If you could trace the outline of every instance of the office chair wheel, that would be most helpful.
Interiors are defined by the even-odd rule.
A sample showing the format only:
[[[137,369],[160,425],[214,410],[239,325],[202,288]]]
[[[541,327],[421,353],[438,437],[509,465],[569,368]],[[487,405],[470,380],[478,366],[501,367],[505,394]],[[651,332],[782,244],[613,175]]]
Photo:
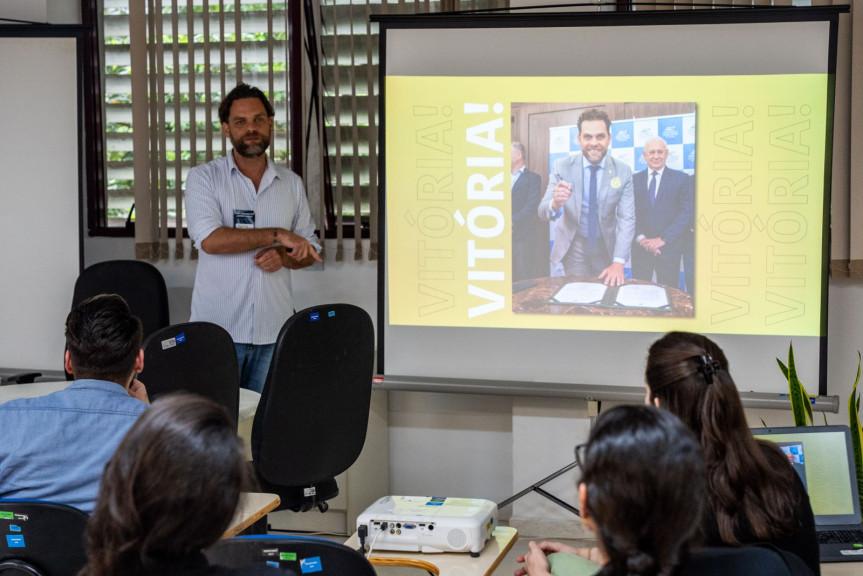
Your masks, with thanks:
[[[326,513],[329,507],[327,502],[323,501],[318,503],[317,506],[321,513]]]
[[[0,575],[7,576],[45,576],[42,572],[33,567],[30,563],[14,559],[11,559],[0,562]]]

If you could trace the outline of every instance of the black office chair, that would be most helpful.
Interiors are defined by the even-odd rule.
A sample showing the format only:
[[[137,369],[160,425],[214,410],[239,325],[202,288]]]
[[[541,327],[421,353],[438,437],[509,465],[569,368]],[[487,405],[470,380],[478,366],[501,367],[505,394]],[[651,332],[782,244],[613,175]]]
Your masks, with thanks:
[[[204,552],[211,564],[232,568],[240,568],[251,565],[265,563],[278,567],[288,575],[295,576],[310,574],[317,576],[374,576],[375,572],[368,560],[359,552],[336,542],[318,538],[291,536],[240,536],[220,541]]]
[[[144,339],[157,330],[169,325],[170,321],[167,288],[163,277],[157,268],[147,262],[135,260],[113,260],[96,263],[86,268],[79,276],[74,286],[72,307],[86,299],[99,294],[108,293],[118,294],[125,299],[134,315],[141,319]],[[66,372],[66,380],[72,380],[73,376]]]
[[[32,500],[0,500],[0,528],[4,536],[0,541],[0,576],[75,576],[86,562],[84,543],[84,531],[88,516],[76,508],[62,504]]]
[[[279,333],[266,382],[254,418],[251,446],[254,466],[262,491],[277,493],[282,500],[278,510],[306,511],[316,506],[323,512],[328,508],[326,501],[338,495],[338,488],[334,477],[346,470],[355,462],[364,445],[368,421],[374,360],[374,328],[370,317],[363,309],[349,304],[333,304],[308,308],[297,313],[286,322]]]
[[[204,396],[225,407],[236,425],[238,421],[239,399],[239,373],[235,346],[230,334],[218,325],[207,322],[190,322],[169,326],[155,331],[143,343],[145,358],[144,370],[139,374],[139,379],[146,385],[149,398],[153,400],[166,393],[184,391]]]

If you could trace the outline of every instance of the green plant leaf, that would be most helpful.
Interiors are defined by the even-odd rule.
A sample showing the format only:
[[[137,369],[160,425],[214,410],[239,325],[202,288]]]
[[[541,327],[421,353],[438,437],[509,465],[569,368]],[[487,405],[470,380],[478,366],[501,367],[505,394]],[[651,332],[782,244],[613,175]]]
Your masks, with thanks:
[[[813,424],[812,410],[810,398],[803,385],[798,378],[794,361],[793,348],[793,343],[789,343],[789,348],[787,368],[784,368],[781,362],[777,359],[780,366],[788,381],[789,387],[789,395],[791,402],[794,419],[796,426],[805,426]]]
[[[858,491],[863,490],[863,428],[861,425],[859,412],[860,400],[860,395],[857,390],[857,386],[860,380],[861,370],[861,355],[858,350],[858,364],[856,377],[849,398],[848,406],[849,410],[849,426],[851,430],[852,448],[855,460],[855,464],[858,487]],[[859,492],[859,498],[863,507],[863,492]]]

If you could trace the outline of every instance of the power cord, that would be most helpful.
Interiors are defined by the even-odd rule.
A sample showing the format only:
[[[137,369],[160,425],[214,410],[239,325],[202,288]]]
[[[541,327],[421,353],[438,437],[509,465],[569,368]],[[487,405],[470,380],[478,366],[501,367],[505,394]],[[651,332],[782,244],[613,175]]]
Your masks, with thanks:
[[[368,532],[368,526],[364,524],[358,527],[358,533],[359,547],[358,552],[365,554],[365,540],[367,536]]]

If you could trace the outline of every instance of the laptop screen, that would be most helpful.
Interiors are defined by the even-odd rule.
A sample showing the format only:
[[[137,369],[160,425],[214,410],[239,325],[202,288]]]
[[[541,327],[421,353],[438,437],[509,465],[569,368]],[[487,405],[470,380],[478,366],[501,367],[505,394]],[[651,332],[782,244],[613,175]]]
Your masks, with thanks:
[[[846,426],[813,426],[809,427],[759,428],[751,430],[756,438],[772,441],[786,454],[792,466],[800,476],[807,490],[815,517],[816,525],[857,524],[861,522],[855,469],[850,439],[850,429]]]

